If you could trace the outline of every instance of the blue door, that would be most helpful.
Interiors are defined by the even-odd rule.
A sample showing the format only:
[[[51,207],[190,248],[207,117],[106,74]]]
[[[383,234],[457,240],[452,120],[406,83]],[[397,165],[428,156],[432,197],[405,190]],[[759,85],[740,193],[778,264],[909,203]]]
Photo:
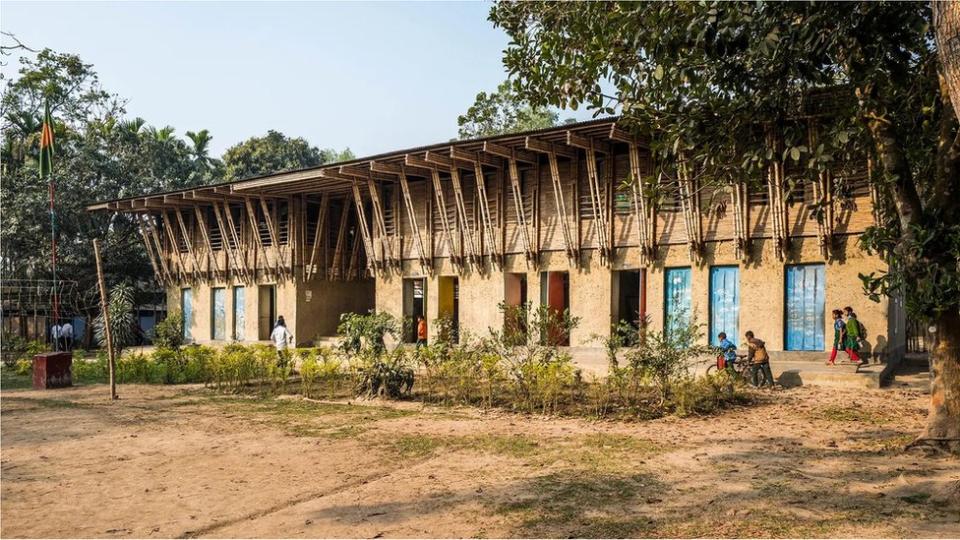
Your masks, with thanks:
[[[242,286],[235,286],[233,289],[233,307],[234,311],[233,324],[233,339],[237,341],[243,341],[245,338],[245,288]]]
[[[688,266],[684,268],[667,268],[665,275],[665,330],[669,336],[672,330],[685,327],[690,323],[691,317],[691,270]]]
[[[192,335],[191,331],[193,319],[192,302],[192,289],[188,288],[184,288],[181,292],[181,305],[183,326],[182,331],[184,340],[187,342],[192,342]]]
[[[735,266],[716,266],[711,268],[710,275],[710,343],[715,346],[719,345],[718,333],[723,332],[727,334],[728,339],[735,343],[739,343],[739,269]]]
[[[226,288],[212,288],[211,315],[211,339],[216,340],[226,340]]]
[[[825,303],[825,267],[821,264],[787,266],[786,271],[786,285],[785,289],[786,303],[786,349],[794,351],[824,351]]]

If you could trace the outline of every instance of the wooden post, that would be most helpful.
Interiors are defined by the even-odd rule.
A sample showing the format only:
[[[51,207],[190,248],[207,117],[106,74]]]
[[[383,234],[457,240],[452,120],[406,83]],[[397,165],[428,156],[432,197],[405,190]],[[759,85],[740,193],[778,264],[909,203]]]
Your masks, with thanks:
[[[96,265],[100,295],[101,305],[108,358],[110,390],[112,400],[118,399],[115,380],[115,362],[111,328],[110,323],[107,293],[103,274],[99,244],[98,238],[93,240]]]

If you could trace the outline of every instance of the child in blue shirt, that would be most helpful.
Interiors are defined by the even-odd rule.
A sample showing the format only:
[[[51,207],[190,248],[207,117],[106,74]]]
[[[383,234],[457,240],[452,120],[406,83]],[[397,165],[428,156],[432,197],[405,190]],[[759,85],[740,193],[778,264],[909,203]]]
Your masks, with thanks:
[[[726,368],[732,370],[734,366],[737,357],[736,352],[737,348],[735,344],[729,340],[724,332],[720,332],[717,336],[719,340],[718,346],[724,357],[725,365]]]

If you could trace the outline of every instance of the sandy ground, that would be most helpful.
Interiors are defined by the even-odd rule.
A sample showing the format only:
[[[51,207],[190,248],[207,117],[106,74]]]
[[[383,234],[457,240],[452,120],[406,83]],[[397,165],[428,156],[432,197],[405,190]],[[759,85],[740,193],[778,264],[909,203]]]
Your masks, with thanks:
[[[120,402],[108,402],[103,385],[56,391],[2,391],[2,525],[2,537],[572,537],[662,536],[757,537],[960,537],[960,460],[901,451],[922,424],[927,397],[914,390],[829,390],[805,387],[762,394],[757,404],[733,409],[720,416],[630,423],[534,417],[466,408],[424,407],[415,403],[318,403],[295,398],[262,400],[216,395],[199,388],[122,386]]]

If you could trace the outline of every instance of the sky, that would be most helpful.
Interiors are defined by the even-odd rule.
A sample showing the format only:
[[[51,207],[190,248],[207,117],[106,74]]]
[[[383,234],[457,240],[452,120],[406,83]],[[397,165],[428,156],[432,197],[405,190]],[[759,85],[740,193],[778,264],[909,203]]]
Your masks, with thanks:
[[[128,116],[144,118],[151,125],[175,127],[177,135],[206,128],[212,133],[211,153],[218,156],[229,146],[272,129],[304,138],[319,148],[349,148],[360,156],[449,140],[457,135],[457,116],[466,111],[479,91],[491,91],[507,77],[500,58],[509,38],[487,20],[489,2],[206,2],[4,2],[0,3],[0,27],[33,49],[49,48],[79,55],[84,62],[93,64],[105,89],[127,99]],[[561,111],[561,118],[590,119],[590,111]],[[3,68],[5,77],[15,79],[18,66],[15,60]]]

